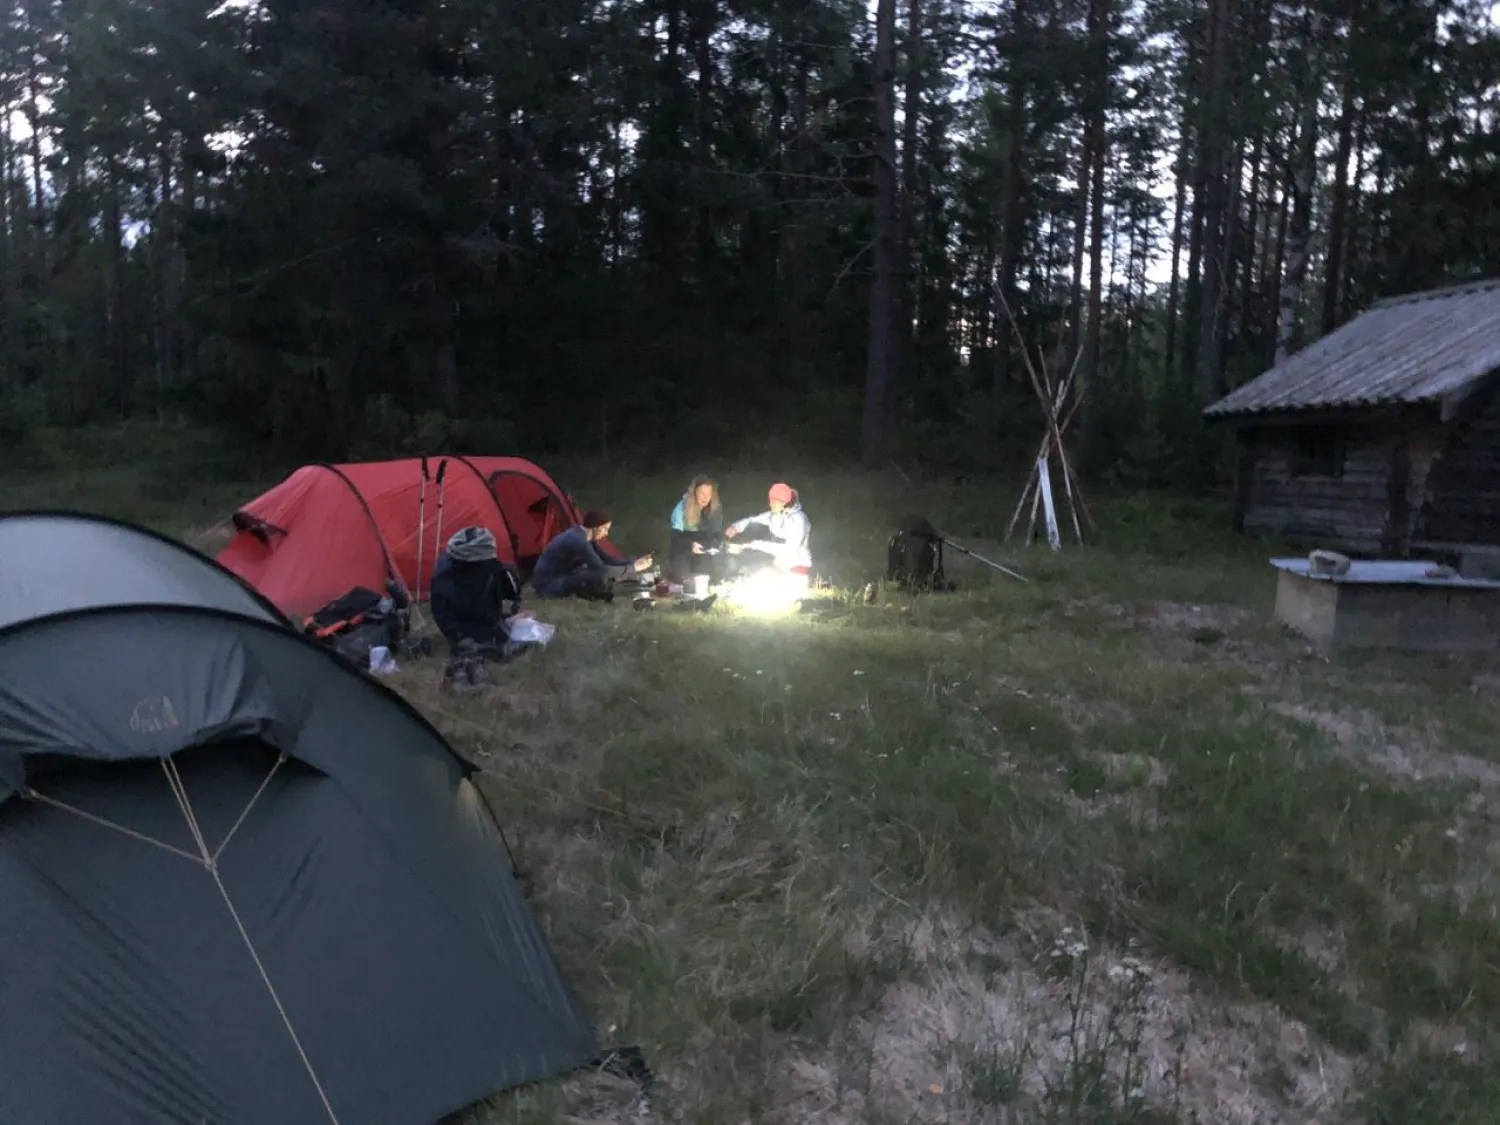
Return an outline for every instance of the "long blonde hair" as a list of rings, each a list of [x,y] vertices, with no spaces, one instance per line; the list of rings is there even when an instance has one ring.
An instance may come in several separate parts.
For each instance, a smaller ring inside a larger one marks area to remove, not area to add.
[[[692,479],[683,499],[683,524],[685,528],[693,530],[698,528],[705,509],[698,504],[697,492],[700,487],[707,486],[712,489],[712,497],[706,509],[716,516],[721,512],[721,504],[716,481],[711,476],[699,474]]]

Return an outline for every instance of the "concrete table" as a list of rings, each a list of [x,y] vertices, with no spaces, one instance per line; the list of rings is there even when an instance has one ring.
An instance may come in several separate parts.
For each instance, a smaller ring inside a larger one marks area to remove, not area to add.
[[[1500,652],[1500,581],[1460,577],[1431,577],[1426,573],[1438,564],[1426,561],[1351,561],[1348,573],[1336,576],[1311,574],[1307,558],[1279,558],[1269,560],[1278,572],[1275,618],[1322,646],[1391,648],[1432,652]]]

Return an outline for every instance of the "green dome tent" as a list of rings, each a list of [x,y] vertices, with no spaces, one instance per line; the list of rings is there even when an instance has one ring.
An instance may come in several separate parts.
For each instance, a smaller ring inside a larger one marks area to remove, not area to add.
[[[595,1037],[518,888],[497,823],[471,779],[473,770],[405,700],[297,635],[271,605],[215,563],[162,536],[113,521],[66,512],[0,515],[0,964],[0,1117],[24,1123],[424,1125],[504,1089],[570,1070],[599,1056]]]

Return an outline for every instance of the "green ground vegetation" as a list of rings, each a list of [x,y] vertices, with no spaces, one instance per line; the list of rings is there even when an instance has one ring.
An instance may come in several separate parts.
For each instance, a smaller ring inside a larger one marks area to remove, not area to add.
[[[724,608],[704,615],[632,613],[627,605],[543,605],[538,614],[559,629],[549,647],[497,672],[494,691],[460,698],[441,693],[439,661],[411,663],[394,681],[479,763],[536,907],[604,1040],[642,1045],[660,1077],[656,1112],[678,1122],[1211,1122],[1488,1123],[1500,1118],[1500,933],[1494,867],[1500,848],[1500,661],[1484,657],[1323,656],[1272,624],[1271,545],[1228,536],[1218,506],[1174,498],[1093,494],[1098,544],[1054,553],[999,545],[1019,482],[926,483],[825,471],[795,478],[813,520],[819,566],[837,583],[806,613],[757,620]],[[104,441],[6,476],[4,505],[78,504],[198,537],[258,484],[194,485],[138,457],[120,462]],[[889,590],[867,606],[857,588],[879,572],[892,523],[909,510],[1025,572],[1024,585],[949,554],[959,592],[915,599]],[[625,1120],[632,1088],[599,1075],[510,1094],[471,1116],[475,1123]],[[686,472],[652,478],[601,473],[568,482],[580,499],[613,507],[626,545],[655,547]],[[733,513],[754,511],[769,476],[723,481]]]

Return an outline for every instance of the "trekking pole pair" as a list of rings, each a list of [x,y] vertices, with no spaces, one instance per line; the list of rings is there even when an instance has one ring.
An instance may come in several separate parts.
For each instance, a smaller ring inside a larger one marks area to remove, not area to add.
[[[415,602],[422,601],[425,536],[426,496],[430,478],[428,459],[424,454],[421,458],[421,482],[419,496],[419,516],[418,533]],[[435,481],[437,500],[434,554],[434,565],[441,550],[445,475],[448,462],[446,458],[439,461]]]

